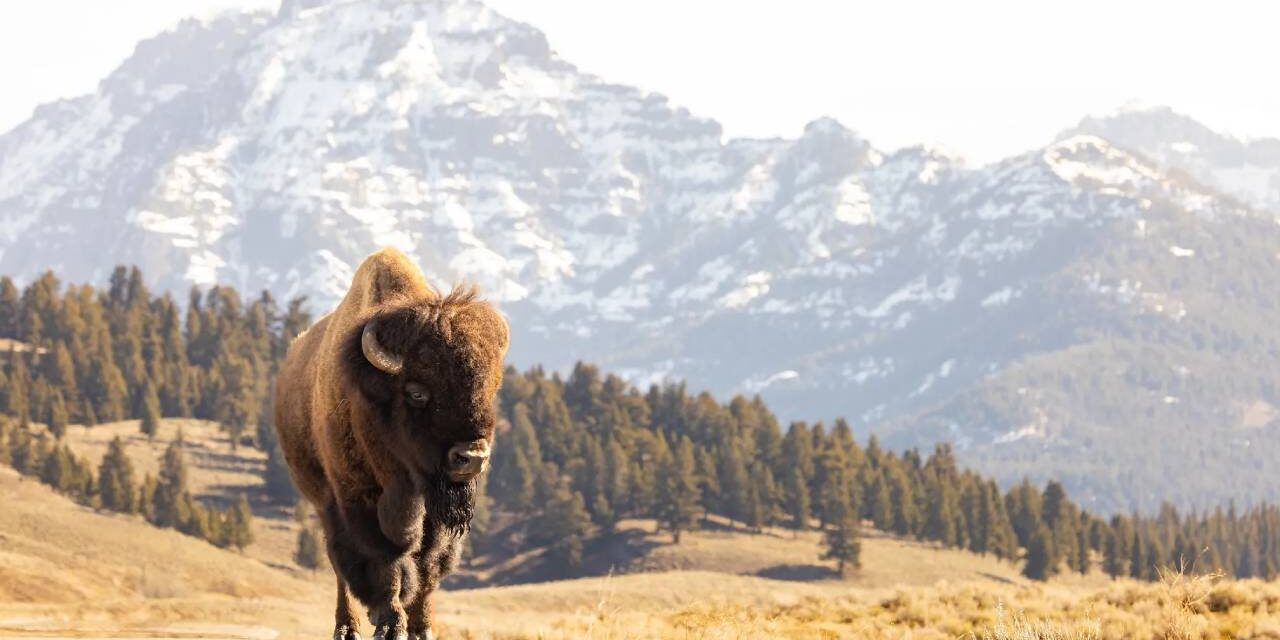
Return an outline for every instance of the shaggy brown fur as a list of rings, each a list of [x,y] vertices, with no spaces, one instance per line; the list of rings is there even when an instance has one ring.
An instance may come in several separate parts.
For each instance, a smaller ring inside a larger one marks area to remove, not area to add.
[[[430,287],[417,267],[398,250],[384,249],[368,257],[357,270],[350,289],[338,307],[293,341],[276,381],[274,414],[283,452],[302,495],[316,506],[325,530],[329,554],[339,582],[335,637],[342,640],[360,637],[352,596],[367,606],[377,639],[430,638],[430,597],[442,577],[452,569],[474,505],[475,477],[458,482],[450,448],[473,446],[486,451],[494,436],[495,406],[508,339],[507,323],[492,306],[478,299],[474,289],[459,289],[443,297]],[[361,344],[366,324],[373,320],[375,343],[402,359],[403,367],[393,373],[374,365]]]

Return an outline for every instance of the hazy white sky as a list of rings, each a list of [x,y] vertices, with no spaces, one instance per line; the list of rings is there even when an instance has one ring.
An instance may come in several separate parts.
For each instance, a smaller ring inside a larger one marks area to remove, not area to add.
[[[1106,112],[1129,102],[1168,104],[1219,129],[1243,136],[1280,136],[1280,2],[1125,2],[1121,0],[921,2],[654,0],[490,0],[494,8],[541,28],[564,58],[599,76],[667,94],[675,102],[724,123],[728,135],[795,136],[813,117],[832,115],[886,149],[921,142],[940,144],[981,162],[1039,145],[1086,114]],[[89,91],[132,50],[134,43],[184,17],[232,7],[271,7],[279,0],[45,0],[0,5],[0,131],[25,119],[37,103]]]

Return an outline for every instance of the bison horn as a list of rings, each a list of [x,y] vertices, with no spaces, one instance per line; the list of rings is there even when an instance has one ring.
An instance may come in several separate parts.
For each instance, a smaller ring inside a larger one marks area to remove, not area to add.
[[[361,342],[363,354],[370,363],[380,370],[392,375],[398,375],[403,368],[403,358],[385,349],[379,342],[376,336],[377,319],[373,319],[366,323],[363,330]]]

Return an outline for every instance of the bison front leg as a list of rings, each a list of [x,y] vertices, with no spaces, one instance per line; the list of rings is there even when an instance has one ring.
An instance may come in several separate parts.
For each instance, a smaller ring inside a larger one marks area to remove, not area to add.
[[[377,503],[377,521],[382,534],[392,543],[401,557],[411,555],[421,547],[425,514],[425,500],[423,494],[407,482],[393,484],[384,490]]]
[[[420,581],[420,587],[415,597],[408,605],[410,640],[433,640],[432,622],[433,614],[432,597],[441,580],[451,572],[456,564],[460,553],[462,536],[444,528],[437,528],[426,533],[423,547],[414,558]]]
[[[359,626],[351,596],[343,579],[339,576],[337,580],[338,589],[337,604],[335,615],[335,623],[334,640],[362,640],[359,631]]]
[[[340,580],[356,598],[369,608],[370,618],[375,628],[374,640],[408,640],[407,616],[401,600],[401,591],[408,586],[405,580],[416,580],[416,575],[407,568],[408,556],[381,532],[376,508],[358,503],[327,509],[325,516],[326,529],[341,533],[329,536],[331,557]],[[340,630],[344,621],[339,619],[336,623]]]

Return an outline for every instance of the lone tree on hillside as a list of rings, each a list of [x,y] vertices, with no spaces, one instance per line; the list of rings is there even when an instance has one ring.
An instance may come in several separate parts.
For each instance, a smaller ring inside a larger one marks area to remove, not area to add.
[[[229,541],[230,545],[235,547],[242,552],[254,539],[252,528],[253,515],[246,493],[240,493],[235,504],[228,514]]]
[[[836,560],[838,574],[843,577],[847,575],[847,570],[851,568],[855,569],[860,567],[860,554],[861,550],[860,527],[857,516],[850,509],[838,516],[835,522],[826,530],[823,540],[825,550],[821,558],[825,560]]]
[[[858,516],[858,510],[854,505],[849,489],[842,485],[831,489],[826,498],[825,511],[831,521],[823,536],[824,552],[820,559],[837,560],[837,571],[843,578],[848,568],[856,568],[860,566],[860,524]]]
[[[160,404],[154,388],[149,381],[142,392],[141,405],[142,412],[140,426],[140,431],[150,439],[154,439],[158,431],[161,417]]]
[[[121,439],[117,436],[111,442],[98,471],[98,484],[101,506],[106,509],[131,514],[137,510],[137,498],[135,491],[133,466],[126,453]]]
[[[320,541],[315,531],[310,525],[302,527],[299,532],[294,557],[295,563],[302,567],[313,571],[321,567],[322,561],[322,553]]]

